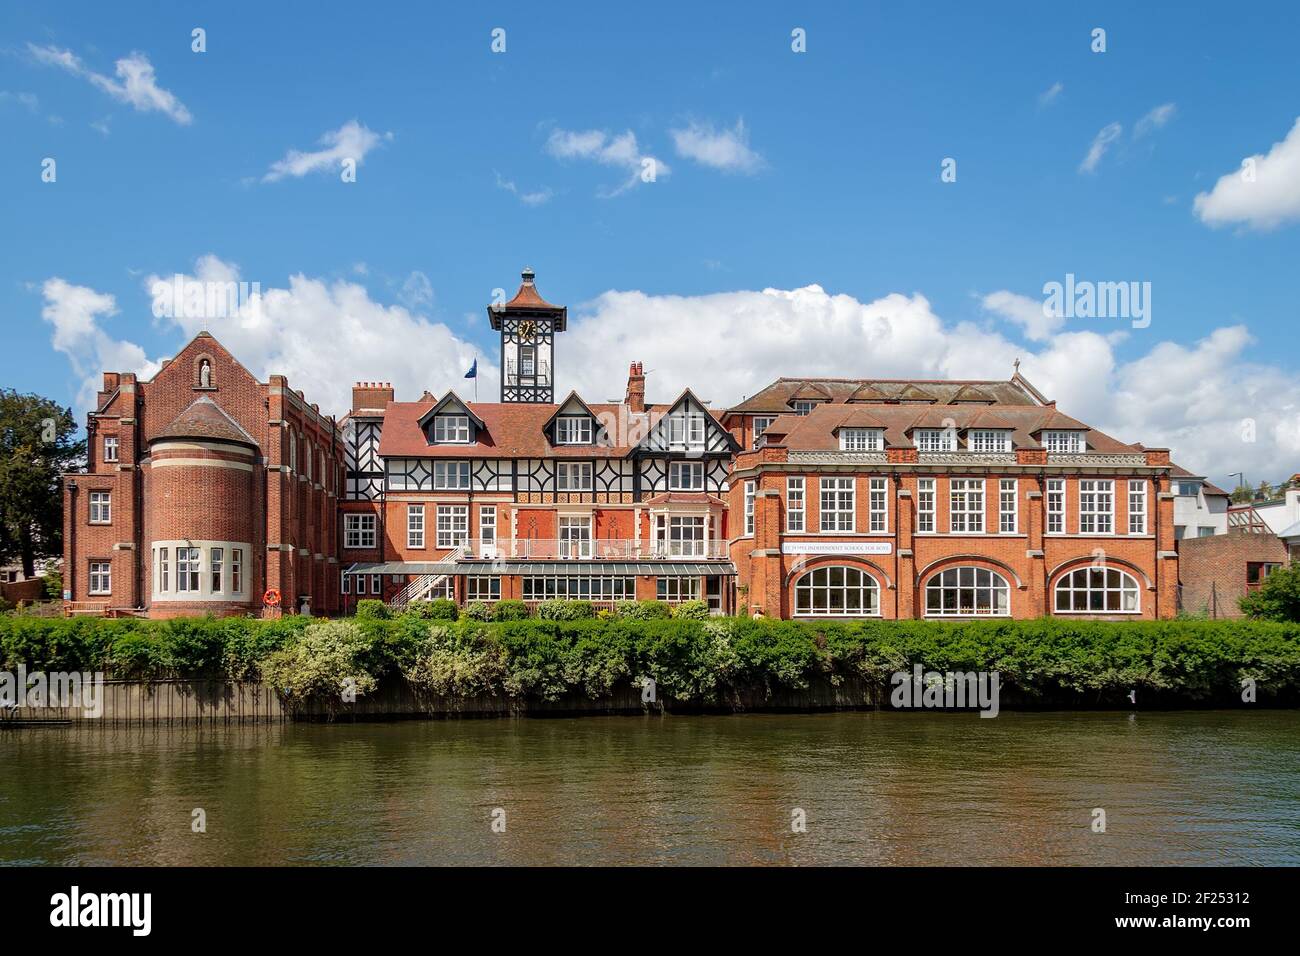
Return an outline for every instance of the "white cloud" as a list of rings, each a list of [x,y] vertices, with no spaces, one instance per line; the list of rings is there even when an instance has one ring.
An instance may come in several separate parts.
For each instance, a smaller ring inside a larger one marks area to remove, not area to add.
[[[1064,326],[1065,317],[1045,308],[1045,302],[1005,290],[1000,290],[984,296],[981,302],[982,307],[1022,327],[1027,338],[1033,341],[1044,341]]]
[[[32,113],[37,113],[39,109],[39,99],[35,94],[28,92],[22,92],[0,91],[0,103],[15,102],[22,106]]]
[[[1053,103],[1064,89],[1063,83],[1057,81],[1039,95],[1038,100],[1040,107],[1044,107]]]
[[[1142,117],[1135,125],[1133,136],[1136,140],[1164,126],[1176,115],[1176,103],[1167,103],[1155,107]]]
[[[923,295],[894,293],[867,303],[814,285],[792,290],[739,291],[697,296],[647,295],[637,291],[609,291],[571,312],[570,330],[557,339],[558,393],[575,388],[591,402],[623,396],[629,361],[645,363],[651,400],[666,401],[688,386],[718,407],[734,403],[782,375],[1009,379],[1014,358],[1022,358],[1022,372],[1066,412],[1124,441],[1171,447],[1179,464],[1223,481],[1230,470],[1274,477],[1300,470],[1300,382],[1278,366],[1250,362],[1243,357],[1252,340],[1243,326],[1226,326],[1194,343],[1156,342],[1131,360],[1116,355],[1119,337],[1091,331],[1059,332],[1031,343],[969,322],[945,322]],[[482,398],[494,400],[499,380],[493,354],[401,306],[377,303],[360,284],[296,275],[282,289],[264,286],[261,300],[234,317],[176,319],[173,325],[188,338],[205,326],[259,377],[281,372],[327,411],[344,412],[354,380],[393,380],[400,399],[413,399],[424,391],[473,393],[462,374],[479,354]],[[55,344],[83,372],[156,369],[133,343],[113,341],[101,328],[102,320],[118,311],[113,297],[51,278],[45,285],[46,317],[55,327]],[[209,255],[196,263],[194,277],[217,282],[240,278],[237,267]],[[996,305],[1007,315],[1035,300],[1003,290]],[[1245,418],[1255,421],[1256,441],[1242,440]]]
[[[670,131],[678,155],[694,160],[704,165],[726,172],[755,173],[765,165],[763,157],[749,147],[749,135],[742,119],[738,119],[734,129],[719,129],[710,124],[692,122],[688,127]]]
[[[1300,118],[1282,142],[1274,144],[1267,154],[1248,157],[1238,169],[1221,177],[1210,192],[1198,194],[1194,201],[1195,212],[1205,224],[1216,227],[1230,223],[1241,223],[1259,230],[1270,230],[1289,222],[1300,220]]]
[[[134,52],[116,61],[115,66],[116,80],[91,70],[71,51],[28,43],[28,50],[38,62],[63,69],[76,76],[82,77],[104,92],[142,112],[158,111],[182,125],[189,125],[194,117],[173,93],[158,86],[153,66],[144,53]]]
[[[524,204],[530,206],[536,206],[544,204],[552,198],[553,194],[549,188],[529,192],[520,190],[514,181],[504,179],[500,174],[495,173],[497,187],[513,194]]]
[[[1090,173],[1094,172],[1110,145],[1122,135],[1122,124],[1115,122],[1103,127],[1095,136],[1084,159],[1079,166],[1079,173]]]
[[[398,295],[399,300],[410,309],[414,310],[431,307],[434,300],[434,292],[431,282],[426,274],[421,271],[417,270],[411,272],[404,282]]]
[[[68,357],[75,373],[83,379],[77,396],[78,406],[83,409],[92,409],[102,379],[100,373],[105,370],[131,372],[147,377],[153,375],[160,366],[146,357],[144,350],[134,343],[113,338],[102,326],[102,319],[118,315],[115,296],[97,292],[89,287],[74,285],[59,277],[52,277],[42,284],[43,301],[42,318],[54,327],[52,346]]]
[[[618,195],[637,185],[647,171],[652,171],[656,180],[671,174],[668,164],[640,149],[635,134],[629,130],[616,136],[600,130],[574,131],[554,129],[548,138],[546,148],[551,155],[559,159],[582,159],[625,170],[629,175],[620,185],[612,189],[602,188],[597,194],[606,198]]]
[[[378,145],[382,139],[392,139],[391,132],[381,136],[354,119],[344,123],[339,129],[325,132],[318,140],[321,149],[309,152],[292,149],[281,159],[272,164],[262,181],[273,182],[289,177],[301,178],[312,172],[329,171],[339,171],[343,160],[352,159],[360,167],[366,155]]]

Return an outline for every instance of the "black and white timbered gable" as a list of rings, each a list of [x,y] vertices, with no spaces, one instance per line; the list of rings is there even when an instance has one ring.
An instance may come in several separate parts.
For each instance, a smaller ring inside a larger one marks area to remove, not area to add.
[[[610,423],[602,421],[574,391],[561,402],[556,411],[543,427],[547,442],[553,447],[569,450],[585,447],[599,448],[610,447],[613,443],[609,429]]]
[[[700,400],[688,388],[652,426],[632,452],[639,478],[639,495],[643,497],[669,492],[699,492],[720,495],[727,491],[727,477],[731,457],[740,448],[734,438],[714,417]]]
[[[382,425],[382,418],[353,417],[348,419],[344,427],[344,456],[346,475],[346,500],[379,500],[383,495],[385,472],[384,463],[379,454]]]

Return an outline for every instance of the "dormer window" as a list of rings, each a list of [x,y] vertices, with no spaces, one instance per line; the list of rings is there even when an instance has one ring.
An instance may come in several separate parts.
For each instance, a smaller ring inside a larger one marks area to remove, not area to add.
[[[801,416],[808,416],[818,403],[810,400],[795,400],[792,404],[795,414]]]
[[[915,432],[914,439],[917,449],[922,452],[950,452],[956,450],[956,436],[955,429],[919,429]]]
[[[883,434],[880,429],[868,428],[843,428],[839,430],[840,449],[844,451],[879,451],[883,449]]]
[[[437,415],[434,420],[434,427],[433,431],[435,443],[469,443],[469,421],[466,415]]]
[[[968,449],[975,453],[999,453],[1011,451],[1011,440],[1010,433],[1003,430],[981,429],[970,430],[968,437]]]
[[[1044,431],[1042,437],[1042,444],[1049,453],[1081,453],[1086,451],[1084,432],[1071,430],[1054,430],[1052,431]]]
[[[590,417],[579,415],[564,415],[556,418],[556,444],[571,445],[587,445],[592,443],[593,423]]]

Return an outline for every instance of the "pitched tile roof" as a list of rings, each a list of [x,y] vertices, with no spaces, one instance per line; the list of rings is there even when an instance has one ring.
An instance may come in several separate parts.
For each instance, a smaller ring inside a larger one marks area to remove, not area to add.
[[[786,413],[796,398],[823,398],[831,403],[866,402],[933,401],[940,405],[965,401],[988,401],[995,405],[1043,407],[1044,402],[1018,381],[958,380],[905,380],[789,377],[779,379],[728,410],[732,413]]]
[[[913,448],[911,433],[914,428],[946,427],[950,424],[959,430],[974,428],[1007,429],[1012,431],[1013,448],[1041,448],[1037,433],[1045,429],[1086,429],[1089,447],[1098,452],[1122,453],[1139,451],[1138,446],[1123,443],[1060,412],[1051,406],[1025,405],[999,405],[994,408],[967,405],[922,407],[889,404],[865,405],[826,404],[817,406],[806,416],[787,414],[779,416],[764,433],[769,442],[794,450],[839,450],[837,430],[842,427],[884,427],[886,447]]]

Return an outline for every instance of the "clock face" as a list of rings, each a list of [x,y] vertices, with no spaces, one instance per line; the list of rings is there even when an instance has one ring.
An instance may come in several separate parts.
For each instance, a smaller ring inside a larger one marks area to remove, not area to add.
[[[519,332],[521,336],[526,339],[532,339],[537,330],[536,324],[531,320],[523,320],[519,326]]]

